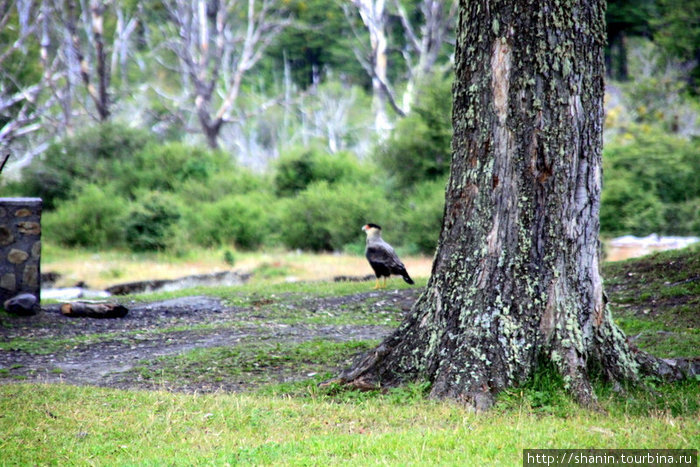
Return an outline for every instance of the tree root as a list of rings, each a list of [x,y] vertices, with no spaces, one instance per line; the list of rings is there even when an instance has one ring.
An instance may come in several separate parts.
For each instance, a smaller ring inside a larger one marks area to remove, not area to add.
[[[646,352],[636,349],[635,358],[640,367],[641,374],[657,377],[664,381],[669,382],[680,381],[686,379],[694,379],[700,377],[700,357],[680,358],[675,358],[665,359],[654,356]]]

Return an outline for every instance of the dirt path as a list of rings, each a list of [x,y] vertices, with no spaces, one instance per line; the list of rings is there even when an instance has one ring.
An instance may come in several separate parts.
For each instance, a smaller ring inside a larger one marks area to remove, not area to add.
[[[60,314],[59,305],[47,306],[36,316],[23,318],[6,315],[0,318],[0,341],[8,343],[0,352],[0,382],[23,380],[35,382],[58,382],[127,388],[144,387],[144,383],[122,377],[139,364],[163,356],[180,354],[196,348],[234,346],[239,342],[257,339],[273,342],[302,342],[314,339],[338,341],[380,339],[388,334],[417,297],[419,289],[372,292],[341,297],[317,298],[299,298],[252,301],[248,306],[228,306],[218,298],[195,296],[144,304],[124,303],[129,309],[128,316],[118,319],[68,318]]]

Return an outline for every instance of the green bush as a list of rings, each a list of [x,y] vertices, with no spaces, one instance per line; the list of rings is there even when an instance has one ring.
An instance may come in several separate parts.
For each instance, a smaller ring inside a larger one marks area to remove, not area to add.
[[[330,183],[355,181],[368,178],[370,173],[366,168],[362,166],[354,155],[344,152],[330,154],[323,150],[313,147],[307,148],[296,148],[287,153],[282,155],[275,165],[274,172],[274,180],[275,192],[280,196],[291,196],[303,190],[314,182],[324,181]]]
[[[345,245],[357,242],[364,235],[360,229],[367,222],[386,224],[389,219],[391,210],[382,190],[376,187],[354,183],[342,183],[331,185],[326,182],[316,182],[293,198],[284,200],[280,223],[283,227],[280,233],[283,244],[290,248],[317,251],[341,251]]]
[[[163,250],[172,245],[175,234],[174,230],[181,215],[182,209],[176,197],[172,194],[154,191],[141,194],[133,204],[125,224],[126,244],[132,251],[148,251]]]
[[[602,232],[615,235],[628,234],[643,236],[656,232],[661,233],[665,230],[664,213],[664,206],[654,193],[646,190],[630,176],[619,176],[606,181],[605,186],[601,199],[600,223]]]
[[[700,236],[700,198],[696,198],[685,202],[671,204],[665,209],[664,214],[665,221],[667,226],[676,226],[668,229],[669,232],[679,235],[683,235]]]
[[[401,221],[404,245],[410,252],[428,254],[434,254],[437,245],[443,218],[445,199],[445,190],[446,180],[440,180],[421,183],[416,187],[414,193],[407,199]]]
[[[73,197],[64,202],[53,212],[48,212],[43,215],[42,221],[44,237],[61,245],[102,248],[118,247],[124,244],[124,224],[129,208],[129,202],[115,193],[113,187],[109,186],[105,188],[90,183],[74,193]]]
[[[186,224],[190,232],[191,241],[203,246],[221,246],[234,244],[237,248],[250,250],[261,246],[265,241],[269,233],[271,212],[270,207],[275,201],[264,194],[249,194],[245,195],[234,195],[226,197],[216,202],[203,204],[195,211],[191,211],[187,216]]]
[[[686,235],[699,234],[697,217],[692,215],[700,204],[700,140],[688,140],[675,137],[647,127],[639,127],[623,135],[606,146],[603,155],[604,180],[601,207],[601,229],[604,233],[615,234],[630,233],[638,235],[647,235],[651,233]],[[687,217],[678,213],[689,213]]]
[[[244,168],[232,167],[230,168],[221,168],[214,173],[203,183],[198,180],[194,180],[190,179],[183,182],[177,191],[183,199],[187,199],[189,203],[209,202],[213,202],[234,194],[239,195],[253,192],[260,193],[260,192],[267,193],[272,191],[269,187],[271,181],[266,176],[255,174]]]
[[[115,165],[114,177],[120,185],[122,192],[134,196],[137,192],[145,190],[152,191],[174,192],[179,190],[183,184],[187,182],[206,186],[211,178],[216,174],[222,172],[232,173],[234,169],[234,163],[230,156],[220,151],[214,151],[204,148],[175,142],[163,144],[150,144],[136,153],[130,158],[119,160]]]
[[[67,199],[74,190],[76,184],[85,183],[104,184],[114,179],[115,165],[122,164],[129,160],[153,139],[148,133],[142,130],[130,128],[116,123],[105,123],[87,129],[74,137],[52,144],[41,157],[23,170],[23,195],[42,197],[45,210],[50,210],[56,207],[58,201]]]
[[[379,164],[393,180],[393,184],[402,192],[423,181],[442,179],[449,171],[451,159],[451,141],[452,133],[451,110],[452,97],[450,80],[435,75],[420,91],[414,109],[406,118],[400,120],[388,140],[382,144],[377,156]]]

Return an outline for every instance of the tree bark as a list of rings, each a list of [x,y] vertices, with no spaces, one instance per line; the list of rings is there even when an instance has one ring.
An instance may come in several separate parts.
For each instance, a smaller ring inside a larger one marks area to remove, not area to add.
[[[488,408],[499,391],[527,380],[538,366],[548,360],[554,363],[572,394],[584,405],[596,401],[590,382],[590,369],[597,366],[607,378],[617,381],[638,379],[639,366],[621,331],[614,324],[604,298],[598,247],[604,83],[603,47],[605,42],[604,0],[541,1],[499,0],[486,3],[461,0],[456,51],[456,79],[453,91],[453,156],[442,228],[428,286],[400,327],[377,348],[340,375],[339,381],[359,387],[394,385],[421,378],[431,382],[431,396],[460,399],[480,410]]]

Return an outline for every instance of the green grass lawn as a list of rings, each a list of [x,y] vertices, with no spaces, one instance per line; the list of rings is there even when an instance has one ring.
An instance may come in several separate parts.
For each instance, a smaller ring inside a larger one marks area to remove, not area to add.
[[[490,413],[478,416],[451,402],[428,401],[419,396],[420,390],[403,389],[384,394],[335,395],[313,394],[291,397],[256,394],[226,394],[192,395],[153,391],[126,391],[80,387],[11,384],[0,386],[0,462],[9,465],[123,465],[282,464],[308,465],[341,464],[364,465],[389,464],[432,465],[521,465],[523,448],[699,448],[700,426],[697,417],[697,388],[675,386],[669,391],[677,402],[695,397],[694,406],[675,416],[669,408],[656,407],[646,394],[633,393],[628,397],[645,399],[644,410],[632,407],[622,397],[605,394],[602,401],[609,413],[590,412],[559,396],[552,407],[544,409],[532,406],[532,397],[513,392]]]

